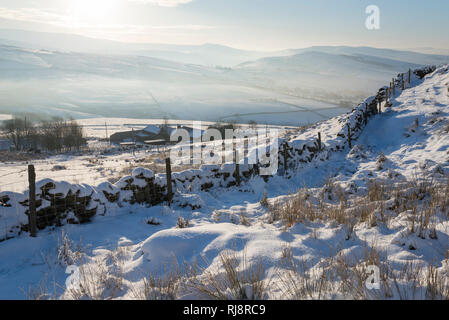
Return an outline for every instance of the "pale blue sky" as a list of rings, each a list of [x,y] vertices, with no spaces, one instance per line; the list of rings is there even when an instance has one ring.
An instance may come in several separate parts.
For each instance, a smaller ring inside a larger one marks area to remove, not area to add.
[[[445,0],[378,0],[315,0],[311,1],[293,0],[0,0],[0,28],[15,28],[39,31],[70,32],[95,37],[132,42],[147,42],[189,44],[216,43],[246,49],[273,50],[304,47],[314,45],[364,45],[378,47],[403,48],[429,47],[449,49],[449,1]],[[376,5],[380,7],[381,30],[370,31],[365,28],[365,8],[369,5]]]

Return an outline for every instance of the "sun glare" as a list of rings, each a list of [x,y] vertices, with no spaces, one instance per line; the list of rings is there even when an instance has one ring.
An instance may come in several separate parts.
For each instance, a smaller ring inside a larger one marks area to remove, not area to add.
[[[100,22],[104,20],[108,20],[111,16],[117,13],[118,9],[118,0],[70,0],[68,7],[68,12],[71,19],[75,22],[90,21]]]

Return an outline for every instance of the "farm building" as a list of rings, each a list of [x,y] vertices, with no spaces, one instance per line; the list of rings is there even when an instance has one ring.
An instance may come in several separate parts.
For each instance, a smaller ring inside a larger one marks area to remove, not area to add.
[[[139,142],[143,143],[147,140],[152,140],[161,139],[165,141],[169,141],[170,133],[172,128],[168,127],[150,125],[141,130],[135,130],[122,132],[118,132],[112,135],[111,135],[110,139],[111,143],[118,144],[130,142]]]
[[[191,137],[193,137],[194,128],[183,126],[176,126],[178,127],[161,125],[162,126],[150,125],[141,130],[135,130],[123,132],[118,132],[110,136],[111,143],[118,144],[133,142],[140,143],[144,143],[147,141],[153,141],[158,143],[152,143],[155,144],[163,145],[169,143],[170,143],[170,136],[175,130],[180,129],[184,129],[188,131]],[[201,131],[201,135],[204,133]]]

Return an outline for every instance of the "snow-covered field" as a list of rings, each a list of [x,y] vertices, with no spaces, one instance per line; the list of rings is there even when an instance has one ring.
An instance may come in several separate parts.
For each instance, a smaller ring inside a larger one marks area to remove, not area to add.
[[[90,118],[77,120],[83,128],[86,137],[92,140],[88,142],[91,152],[79,152],[49,156],[44,159],[32,160],[36,170],[37,180],[48,178],[58,181],[66,181],[72,183],[83,183],[91,185],[97,185],[117,176],[125,167],[135,167],[141,164],[150,165],[153,170],[154,166],[166,167],[159,151],[168,151],[172,149],[168,146],[141,148],[127,148],[121,149],[116,146],[111,147],[108,143],[100,140],[106,138],[106,134],[111,135],[118,132],[143,129],[149,125],[162,125],[166,122],[171,126],[181,125],[182,126],[193,127],[194,123],[192,121],[153,119],[109,118]],[[7,161],[0,163],[0,176],[4,178],[0,182],[0,191],[9,191],[22,192],[28,188],[28,175],[27,170],[29,161]],[[286,130],[294,130],[294,127],[276,126],[269,126],[268,129],[277,130],[281,135]],[[197,123],[201,124],[202,130],[215,123],[202,121]],[[243,128],[248,127],[248,124],[239,124]],[[186,159],[178,158],[179,163]],[[265,124],[259,127],[265,129]],[[4,120],[8,119],[6,114]]]
[[[8,120],[12,118],[12,116],[8,114],[0,114],[0,121]]]
[[[107,298],[124,299],[157,298],[196,299],[200,298],[363,299],[377,298],[412,299],[449,297],[449,201],[449,67],[442,67],[422,80],[414,79],[411,86],[404,91],[398,89],[390,107],[371,119],[350,150],[330,153],[327,160],[315,159],[308,163],[300,164],[290,177],[275,176],[266,182],[258,176],[241,186],[194,193],[202,207],[194,210],[179,207],[131,205],[117,206],[107,215],[95,217],[91,223],[39,231],[37,239],[30,239],[26,233],[0,243],[0,299],[23,298]],[[289,135],[290,142],[300,144],[322,133],[324,145],[331,147],[341,129],[341,116],[317,124],[303,132]],[[373,265],[380,268],[380,289],[369,290],[365,285],[369,267]],[[102,179],[88,172],[89,177],[79,175],[79,182],[97,185]],[[123,159],[106,160],[97,168],[123,165]],[[86,158],[70,165],[83,167],[89,162]],[[232,281],[233,270],[237,270],[239,286]],[[13,169],[2,166],[2,177]]]
[[[133,155],[132,150],[124,152],[117,152],[108,156],[102,156],[99,151],[94,155],[72,155],[61,155],[52,156],[47,159],[39,160],[33,160],[32,162],[36,169],[37,179],[50,178],[57,181],[67,181],[73,183],[78,183],[95,184],[107,181],[111,177],[118,173],[122,169],[128,165],[135,163],[144,159],[155,155],[156,151],[139,150]],[[23,162],[10,162],[0,164],[0,175],[4,178],[0,185],[1,191],[10,190],[19,192],[28,188],[28,175],[27,170],[29,162],[25,161]]]

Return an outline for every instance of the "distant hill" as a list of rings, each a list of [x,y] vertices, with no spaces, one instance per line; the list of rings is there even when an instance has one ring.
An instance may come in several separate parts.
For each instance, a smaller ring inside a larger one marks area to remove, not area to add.
[[[406,51],[387,49],[367,47],[332,46],[313,46],[313,47],[302,49],[297,49],[287,50],[282,52],[283,55],[291,55],[309,52],[319,52],[337,55],[347,55],[356,56],[360,55],[365,56],[370,56],[400,61],[415,64],[427,65],[430,64],[444,64],[449,62],[449,55],[439,55],[422,53],[410,51]]]
[[[242,50],[215,44],[193,45],[180,45],[164,44],[142,43],[124,43],[115,41],[100,39],[96,39],[78,35],[70,34],[37,32],[21,30],[5,29],[0,29],[0,43],[28,48],[41,50],[42,49],[55,51],[118,55],[139,55],[175,61],[188,64],[197,64],[211,66],[233,66],[248,60],[252,60],[271,55],[273,53]]]
[[[382,86],[388,84],[398,73],[424,65],[449,63],[449,56],[364,47],[316,47],[270,52],[245,51],[215,44],[207,44],[196,46],[161,44],[129,44],[68,34],[44,33],[16,30],[0,30],[0,113],[25,112],[35,112],[77,117],[102,116],[117,117],[190,119],[208,121],[227,120],[269,122],[275,124],[302,124],[318,121],[345,111]]]

